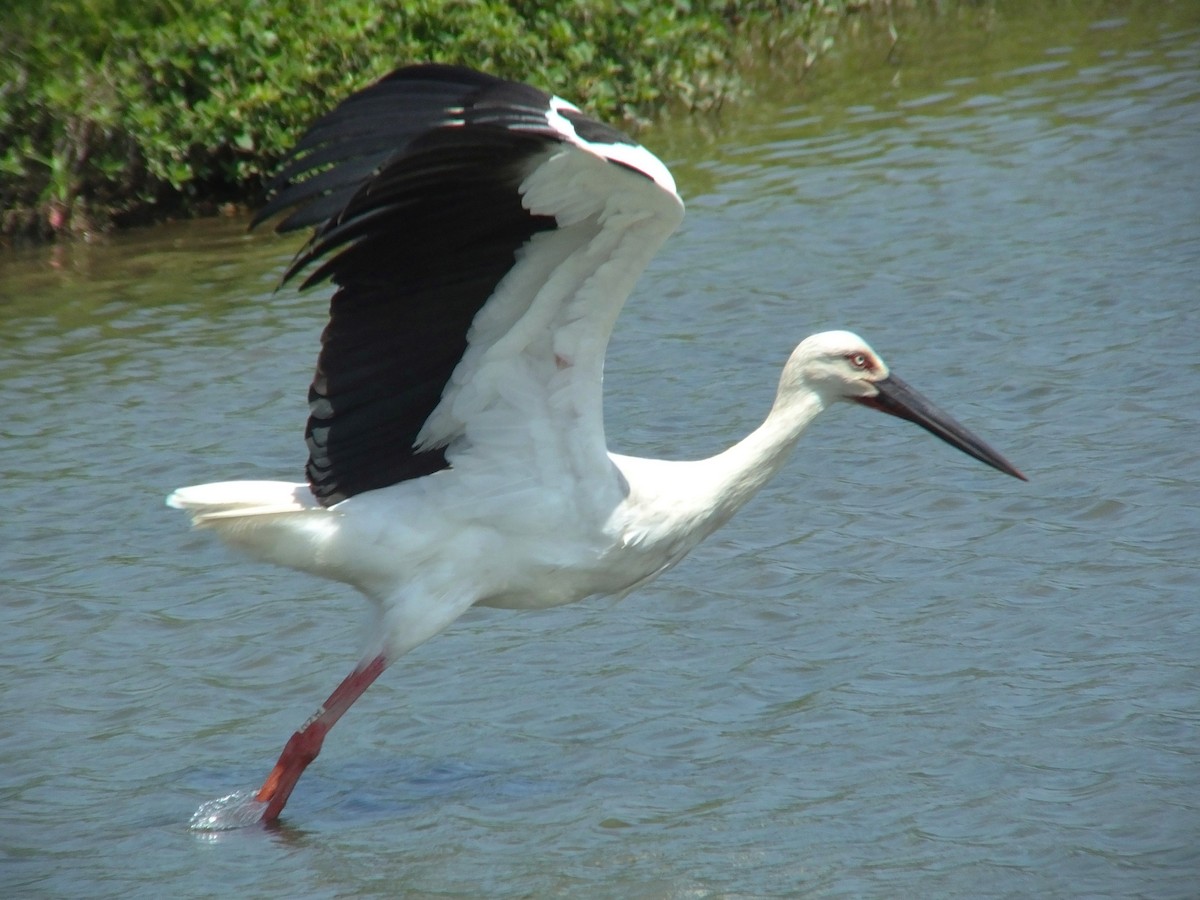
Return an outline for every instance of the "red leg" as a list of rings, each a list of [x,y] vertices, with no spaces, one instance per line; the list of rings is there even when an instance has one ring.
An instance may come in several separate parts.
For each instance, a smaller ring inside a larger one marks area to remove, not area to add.
[[[289,739],[274,768],[256,795],[255,800],[269,804],[261,817],[262,822],[272,822],[277,819],[304,770],[319,754],[325,735],[356,700],[387,667],[387,659],[381,654],[345,678],[314,715]]]

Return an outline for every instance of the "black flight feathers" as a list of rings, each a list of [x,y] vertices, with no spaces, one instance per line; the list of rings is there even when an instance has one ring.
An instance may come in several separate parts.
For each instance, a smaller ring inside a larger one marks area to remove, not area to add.
[[[426,65],[402,68],[347,99],[315,123],[288,154],[253,225],[289,210],[275,230],[285,232],[312,226],[314,235],[287,269],[285,282],[313,263],[321,262],[302,287],[330,279],[337,285],[309,398],[307,477],[315,495],[324,505],[447,467],[443,447],[415,452],[415,440],[466,348],[466,333],[473,319],[514,263],[516,251],[536,233],[556,226],[552,217],[530,215],[516,190],[532,157],[566,138],[548,120],[552,99],[540,90],[459,67]],[[603,143],[633,143],[621,133],[571,110],[561,112],[583,139]]]

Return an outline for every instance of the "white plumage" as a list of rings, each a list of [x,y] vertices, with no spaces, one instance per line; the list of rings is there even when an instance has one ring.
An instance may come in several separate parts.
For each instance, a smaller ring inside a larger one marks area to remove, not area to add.
[[[570,104],[530,88],[459,68],[422,65],[401,70],[349,99],[314,126],[291,154],[260,219],[290,209],[280,231],[315,225],[317,231],[286,277],[321,259],[321,267],[308,283],[330,277],[338,286],[310,395],[308,484],[227,481],[178,489],[167,501],[248,555],[354,585],[371,600],[378,620],[359,665],[285,748],[275,769],[253,800],[235,795],[201,809],[195,822],[208,828],[277,817],[329,728],[388,663],[442,630],[473,605],[536,609],[630,590],[669,568],[738,510],[781,466],[805,426],[830,403],[848,398],[911,419],[964,451],[1009,474],[1022,477],[1006,460],[902,384],[863,340],[847,332],[827,332],[802,341],[786,363],[773,407],[761,427],[725,452],[704,461],[670,462],[609,454],[605,441],[601,394],[605,350],[616,318],[637,277],[682,218],[683,207],[666,166],[619,132],[588,119]]]

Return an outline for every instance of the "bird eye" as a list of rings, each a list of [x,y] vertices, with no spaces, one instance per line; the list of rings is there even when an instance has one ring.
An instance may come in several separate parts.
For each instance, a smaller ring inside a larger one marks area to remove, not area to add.
[[[862,353],[855,353],[853,354],[848,354],[846,358],[856,369],[866,369],[870,368],[868,359],[866,355]]]

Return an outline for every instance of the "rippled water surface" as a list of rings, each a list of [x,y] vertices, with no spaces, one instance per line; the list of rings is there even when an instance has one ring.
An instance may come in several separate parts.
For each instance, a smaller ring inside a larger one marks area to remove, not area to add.
[[[711,453],[739,437],[765,413],[781,361],[805,333],[835,326],[861,331],[901,374],[997,445],[1032,477],[1023,485],[960,456],[913,427],[857,409],[831,410],[807,435],[781,478],[686,563],[631,598],[536,613],[476,612],[393,667],[347,716],[297,790],[280,828],[197,835],[186,824],[200,802],[260,782],[287,736],[354,663],[365,607],[352,591],[236,559],[161,503],[172,487],[224,478],[297,478],[304,453],[299,431],[325,297],[271,291],[294,245],[222,220],[160,227],[88,246],[0,255],[0,469],[6,501],[1,544],[0,894],[6,896],[889,897],[1195,897],[1200,871],[1200,27],[1193,3],[1026,7],[1026,12],[930,30],[912,24],[896,54],[875,45],[797,85],[778,77],[721,121],[663,127],[643,134],[677,172],[690,215],[626,308],[610,353],[608,418],[612,445],[627,452],[683,458]]]

